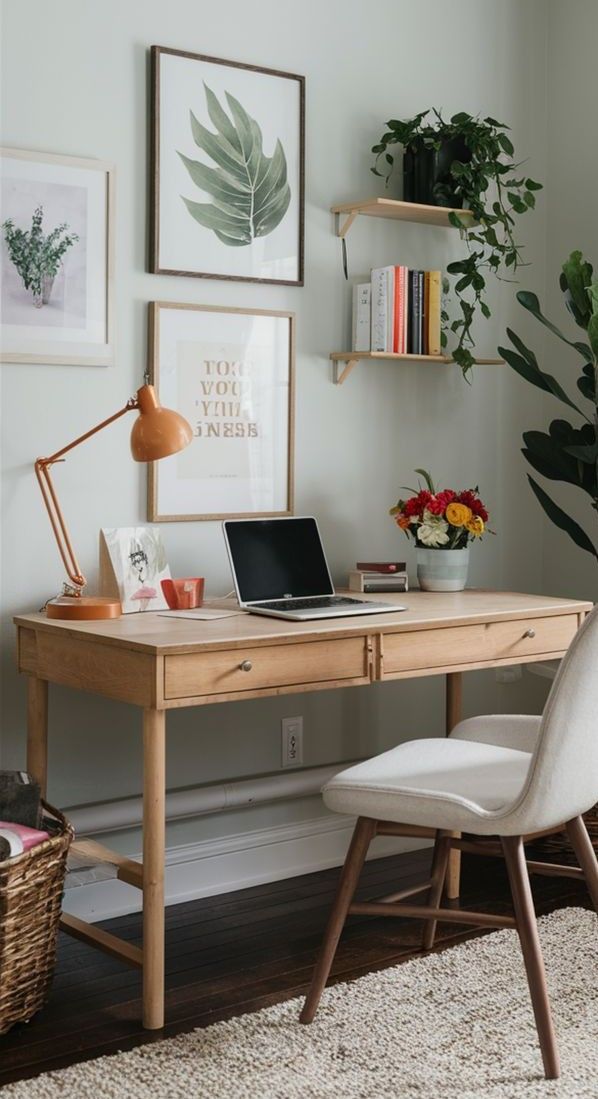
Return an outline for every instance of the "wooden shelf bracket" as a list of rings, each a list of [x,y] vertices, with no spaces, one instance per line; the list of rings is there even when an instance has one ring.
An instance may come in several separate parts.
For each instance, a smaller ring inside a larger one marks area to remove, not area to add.
[[[357,355],[353,358],[349,358],[344,361],[344,366],[342,366],[342,360],[333,360],[333,365],[334,383],[337,385],[342,385],[360,360],[360,356]]]

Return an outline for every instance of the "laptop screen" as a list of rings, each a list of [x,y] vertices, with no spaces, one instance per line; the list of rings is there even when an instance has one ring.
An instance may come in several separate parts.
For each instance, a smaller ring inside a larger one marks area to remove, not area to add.
[[[226,521],[223,525],[239,598],[242,603],[246,603],[292,597],[305,597],[335,594],[315,518],[293,518]]]

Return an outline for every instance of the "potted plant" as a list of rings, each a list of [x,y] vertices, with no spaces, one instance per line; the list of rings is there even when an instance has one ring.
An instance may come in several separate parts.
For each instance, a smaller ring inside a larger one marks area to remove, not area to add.
[[[390,511],[400,529],[415,540],[417,559],[417,576],[420,588],[427,591],[460,591],[466,587],[469,563],[469,543],[481,538],[487,529],[488,512],[480,498],[477,488],[456,492],[450,489],[436,490],[429,473],[422,469],[416,469],[425,482],[425,489],[420,483],[417,489],[404,488],[413,495],[405,500],[401,498]]]
[[[512,347],[500,347],[499,352],[513,369],[529,383],[554,396],[576,414],[576,425],[564,419],[553,419],[547,431],[526,431],[523,436],[524,446],[522,453],[533,469],[547,479],[573,485],[588,496],[595,524],[598,511],[598,280],[594,278],[592,265],[586,261],[580,251],[574,251],[563,265],[559,282],[570,315],[587,338],[580,340],[565,334],[542,313],[537,296],[529,291],[517,292],[518,302],[553,334],[580,357],[583,364],[577,382],[577,389],[589,408],[572,399],[554,376],[540,368],[536,356],[511,329],[506,329]],[[528,474],[530,486],[549,519],[569,536],[578,547],[598,558],[595,533],[591,538],[568,512],[557,505],[549,494]]]
[[[448,264],[447,271],[456,277],[454,287],[460,313],[448,326],[458,342],[451,353],[466,376],[474,363],[472,325],[477,311],[487,318],[492,314],[485,299],[486,271],[498,277],[514,273],[522,263],[521,248],[514,236],[515,217],[535,207],[535,193],[542,185],[519,171],[521,166],[514,161],[514,147],[506,131],[510,128],[491,117],[482,118],[461,111],[446,122],[439,110],[420,112],[410,120],[390,120],[378,143],[371,148],[376,157],[372,170],[376,176],[385,176],[387,187],[396,162],[389,148],[397,144],[403,148],[404,197],[406,201],[451,207],[449,222],[459,229],[467,247],[467,258]],[[463,206],[473,215],[473,220],[455,212]],[[447,334],[443,331],[443,347],[448,346]]]
[[[16,228],[12,219],[5,220],[2,225],[10,259],[21,278],[25,289],[31,292],[34,304],[38,309],[49,302],[55,278],[60,268],[64,256],[68,250],[79,238],[75,232],[66,232],[69,228],[67,223],[58,224],[47,236],[43,231],[43,206],[39,205],[34,211],[30,231]]]

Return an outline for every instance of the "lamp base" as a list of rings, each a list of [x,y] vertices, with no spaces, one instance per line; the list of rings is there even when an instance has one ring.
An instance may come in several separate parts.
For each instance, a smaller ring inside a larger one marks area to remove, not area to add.
[[[48,601],[46,608],[46,616],[52,619],[75,620],[98,620],[113,619],[121,616],[122,610],[120,601],[105,597],[95,596],[61,596]]]

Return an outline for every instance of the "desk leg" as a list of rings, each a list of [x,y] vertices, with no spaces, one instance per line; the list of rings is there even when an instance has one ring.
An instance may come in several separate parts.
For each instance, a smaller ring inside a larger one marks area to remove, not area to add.
[[[46,796],[47,778],[48,706],[48,681],[30,675],[28,679],[27,716],[27,770],[40,785],[42,796]]]
[[[446,674],[446,720],[445,729],[447,737],[461,718],[462,696],[462,673],[456,672]],[[448,900],[455,900],[459,898],[460,888],[461,852],[454,849],[450,851],[446,883],[446,894]],[[452,833],[458,837],[460,833]]]
[[[165,711],[146,709],[143,714],[144,762],[143,829],[143,1026],[149,1029],[160,1029],[164,1023],[164,929],[165,792]]]

